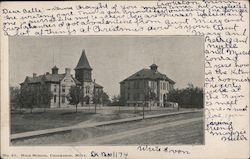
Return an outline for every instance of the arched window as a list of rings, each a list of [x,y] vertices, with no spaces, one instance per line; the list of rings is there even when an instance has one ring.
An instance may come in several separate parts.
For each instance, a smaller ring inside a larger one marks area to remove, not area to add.
[[[86,93],[87,95],[90,91],[90,89],[88,85],[86,88]]]
[[[54,103],[56,103],[56,97],[58,96],[54,95]]]

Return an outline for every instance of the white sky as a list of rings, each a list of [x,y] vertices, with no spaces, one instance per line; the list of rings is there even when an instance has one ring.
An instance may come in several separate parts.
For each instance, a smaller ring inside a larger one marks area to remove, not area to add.
[[[9,45],[10,55],[10,86],[17,86],[24,80],[26,76],[32,76],[32,73],[43,74],[46,72],[51,72],[51,68],[55,65],[59,68],[59,73],[64,73],[66,67],[70,67],[73,76],[75,72],[74,69],[81,55],[82,49],[86,49],[86,54],[90,64],[93,69],[92,74],[92,78],[96,80],[97,83],[101,84],[109,95],[119,94],[119,82],[143,68],[148,68],[153,62],[157,64],[160,72],[165,74],[170,78],[176,82],[175,88],[182,88],[187,86],[187,83],[192,83],[196,86],[203,87],[204,75],[204,45],[202,37],[194,36],[49,36],[45,37],[10,37]],[[53,62],[53,53],[54,55],[54,65]]]

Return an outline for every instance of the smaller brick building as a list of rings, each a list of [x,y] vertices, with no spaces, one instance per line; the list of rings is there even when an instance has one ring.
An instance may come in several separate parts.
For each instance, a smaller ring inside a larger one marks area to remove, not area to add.
[[[166,106],[167,99],[167,95],[169,91],[174,89],[174,86],[175,82],[169,78],[164,74],[163,74],[158,71],[158,67],[156,64],[152,64],[149,69],[143,69],[139,71],[120,82],[120,90],[121,100],[125,105],[132,106],[136,105],[136,104],[140,105],[144,103],[145,101],[147,104],[151,101],[146,101],[148,97],[149,92],[153,92],[156,96],[154,102],[150,104],[152,104],[156,106]]]

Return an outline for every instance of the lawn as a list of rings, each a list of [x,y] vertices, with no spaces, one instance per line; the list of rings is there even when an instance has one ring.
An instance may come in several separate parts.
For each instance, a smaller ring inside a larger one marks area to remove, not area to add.
[[[123,108],[119,109],[118,107],[99,107],[97,110],[97,114],[94,113],[94,108],[92,107],[91,109],[87,108],[80,108],[76,114],[74,108],[70,109],[49,109],[45,112],[41,111],[34,111],[33,113],[29,113],[29,111],[22,113],[11,113],[11,134],[19,133],[24,132],[30,131],[47,129],[68,126],[70,126],[84,122],[96,122],[114,120],[139,116],[142,116],[142,108],[137,108],[136,110],[132,107]],[[167,113],[177,111],[176,109],[166,109],[162,108],[149,110],[151,109],[147,108],[145,110],[145,115],[158,114]]]
[[[174,145],[178,144],[185,145],[191,145],[189,144],[195,145],[199,145],[204,144],[204,134],[203,123],[204,122],[201,121],[190,124],[190,125],[186,124],[177,126],[173,126],[171,127],[158,130],[147,133],[142,134],[144,135],[135,135],[131,137],[114,141],[111,143],[105,143],[107,144],[118,145],[120,144],[125,145],[146,144],[165,144]]]
[[[182,115],[176,115],[165,117],[148,119],[137,121],[125,123],[110,125],[81,129],[71,130],[73,131],[57,134],[53,134],[46,136],[42,136],[34,138],[31,138],[23,140],[12,141],[12,145],[56,145],[72,143],[81,141],[85,144],[82,145],[92,145],[96,143],[85,143],[85,140],[108,135],[128,131],[155,125],[158,124],[173,122],[175,121],[189,119],[203,116],[203,112],[194,113]],[[146,143],[149,144],[203,144],[204,140],[203,127],[203,121],[199,121],[190,125],[187,124],[178,126],[174,126],[167,129],[163,129],[143,134],[144,135],[136,135],[126,139],[117,140],[106,144],[113,144],[111,145],[122,144],[128,144],[130,145]]]
[[[94,115],[94,113],[90,112],[79,112],[77,113],[69,111],[50,111],[48,112],[37,112],[30,114],[32,113],[21,113],[23,114],[17,113],[12,113],[11,116],[11,134],[23,132],[38,130],[53,128],[66,126],[70,126],[89,119],[90,117]]]

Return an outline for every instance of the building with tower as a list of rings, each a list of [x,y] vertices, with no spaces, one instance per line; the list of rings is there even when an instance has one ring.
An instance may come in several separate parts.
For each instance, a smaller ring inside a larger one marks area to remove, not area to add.
[[[74,70],[75,70],[75,77],[80,84],[83,89],[83,95],[85,99],[85,104],[89,104],[93,103],[93,95],[103,91],[103,87],[95,82],[95,80],[92,80],[92,69],[90,65],[86,56],[85,50],[83,50],[80,58],[77,65]]]
[[[34,72],[32,77],[27,76],[24,81],[20,84],[21,86],[21,90],[26,87],[32,88],[33,89],[37,89],[41,88],[42,84],[44,87],[44,85],[52,91],[53,97],[50,102],[50,104],[46,107],[51,108],[55,108],[66,107],[70,104],[69,103],[66,97],[68,96],[69,90],[71,86],[76,86],[76,85],[82,88],[85,101],[84,105],[85,104],[89,104],[93,103],[93,97],[94,95],[102,92],[103,91],[103,87],[95,82],[95,80],[92,80],[92,69],[90,65],[86,56],[85,50],[83,50],[80,58],[77,65],[74,70],[75,70],[75,78],[71,73],[71,69],[69,68],[65,68],[65,72],[63,73],[59,73],[59,68],[55,66],[51,69],[51,73],[47,72],[45,74],[37,76]]]
[[[137,105],[141,105],[145,103],[148,105],[150,101],[151,106],[152,105],[159,106],[167,106],[167,96],[168,92],[174,89],[174,86],[175,82],[169,78],[164,74],[163,74],[158,71],[158,67],[156,64],[152,64],[149,70],[145,68],[137,72],[120,82],[120,89],[121,101],[126,105],[132,106]]]

